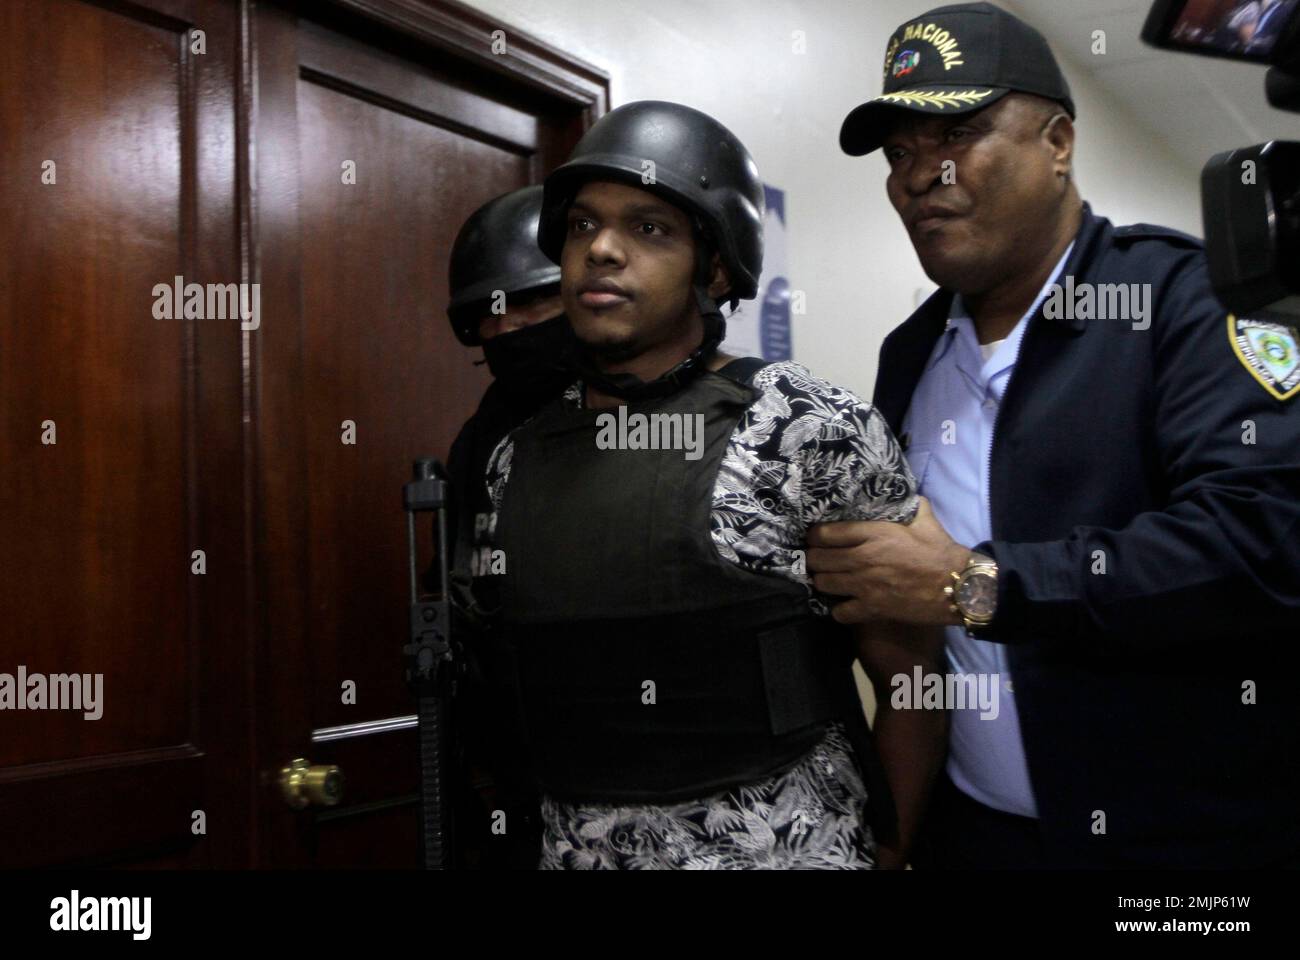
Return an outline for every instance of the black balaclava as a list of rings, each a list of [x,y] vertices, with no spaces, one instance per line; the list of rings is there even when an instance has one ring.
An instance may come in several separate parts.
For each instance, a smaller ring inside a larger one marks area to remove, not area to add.
[[[562,315],[484,340],[481,345],[488,368],[503,390],[512,395],[525,397],[557,392],[574,379],[569,363],[576,341],[567,317]]]

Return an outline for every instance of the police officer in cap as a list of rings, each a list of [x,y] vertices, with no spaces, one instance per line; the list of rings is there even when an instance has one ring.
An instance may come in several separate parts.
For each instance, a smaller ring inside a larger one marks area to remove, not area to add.
[[[1115,226],[1082,202],[1072,174],[1075,106],[1043,36],[1007,12],[981,2],[935,9],[908,21],[890,39],[884,63],[884,93],[850,112],[840,133],[843,150],[856,157],[880,149],[889,166],[886,191],[936,292],[884,341],[874,399],[903,443],[925,500],[913,524],[834,523],[811,531],[809,561],[818,588],[849,597],[833,614],[848,623],[884,616],[946,627],[950,671],[997,682],[998,710],[953,709],[950,754],[916,863],[950,867],[1211,867],[1295,864],[1300,857],[1300,726],[1297,715],[1295,622],[1300,605],[1300,363],[1295,320],[1266,314],[1233,317],[1215,300],[1199,240],[1156,225]]]
[[[528,750],[542,794],[543,868],[866,868],[899,864],[916,818],[912,811],[942,757],[943,716],[881,712],[878,758],[851,675],[856,653],[875,682],[937,661],[943,637],[929,630],[930,648],[885,629],[858,639],[831,620],[803,570],[803,539],[808,523],[823,519],[908,520],[917,508],[912,479],[883,420],[871,406],[793,363],[731,358],[717,351],[726,330],[720,304],[756,297],[762,258],[763,187],[744,144],[715,119],[683,105],[643,100],[603,116],[546,182],[539,245],[562,268],[562,298],[580,344],[579,377],[562,395],[501,443],[488,469],[494,507],[493,544],[504,556],[504,570],[480,581],[496,585],[501,632],[514,651]],[[885,768],[899,802],[895,818]]]
[[[519,736],[512,698],[500,696],[500,669],[493,656],[487,622],[473,602],[473,580],[491,565],[486,526],[490,512],[483,480],[489,455],[500,440],[555,396],[572,378],[563,365],[574,341],[559,295],[560,270],[536,246],[543,187],[536,185],[509,192],[486,203],[470,216],[456,236],[450,256],[448,318],[458,339],[467,346],[481,346],[493,379],[474,414],[457,435],[448,458],[451,574],[458,629],[469,670],[457,701],[454,722],[467,777],[489,785],[480,789],[481,802],[463,788],[457,796],[460,805],[455,834],[458,858],[463,866],[533,868],[537,858],[537,802],[518,751]],[[506,831],[493,830],[497,810],[504,812]],[[436,581],[436,569],[426,579]]]

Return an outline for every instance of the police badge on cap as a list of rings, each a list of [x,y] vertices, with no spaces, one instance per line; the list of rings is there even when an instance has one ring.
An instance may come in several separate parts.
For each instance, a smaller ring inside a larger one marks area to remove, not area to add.
[[[858,157],[878,149],[887,133],[889,119],[900,110],[939,114],[962,114],[992,105],[1012,90],[1036,94],[1062,103],[1072,119],[1076,115],[1069,88],[1044,37],[1018,18],[986,2],[938,7],[899,27],[889,41],[883,65],[883,94],[858,106],[845,119],[839,136],[842,150]]]

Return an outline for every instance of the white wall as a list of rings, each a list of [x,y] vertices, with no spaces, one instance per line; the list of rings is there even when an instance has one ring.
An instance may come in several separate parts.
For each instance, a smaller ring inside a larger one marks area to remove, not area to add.
[[[941,3],[937,0],[813,0],[654,0],[469,0],[472,5],[499,19],[506,31],[515,26],[610,72],[611,107],[642,98],[683,102],[717,117],[748,145],[765,181],[786,191],[791,286],[806,292],[808,313],[793,320],[794,356],[820,376],[870,396],[880,342],[931,288],[884,193],[886,166],[880,155],[853,159],[839,151],[838,134],[843,117],[855,105],[878,94],[885,46],[895,27]],[[1198,172],[1146,134],[1134,118],[1075,64],[1062,61],[1079,111],[1076,174],[1082,193],[1096,211],[1119,223],[1147,220],[1200,234]],[[806,53],[793,53],[793,32],[804,31]]]

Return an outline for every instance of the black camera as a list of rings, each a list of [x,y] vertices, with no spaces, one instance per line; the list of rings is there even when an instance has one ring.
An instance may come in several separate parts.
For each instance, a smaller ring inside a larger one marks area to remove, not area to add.
[[[1210,275],[1216,293],[1225,306],[1239,315],[1268,309],[1300,316],[1300,142],[1274,141],[1260,145],[1226,151],[1211,158],[1202,171],[1202,210]],[[1203,55],[1243,60],[1268,65],[1264,92],[1271,107],[1300,113],[1300,0],[1156,0],[1143,27],[1142,39],[1152,46]]]

